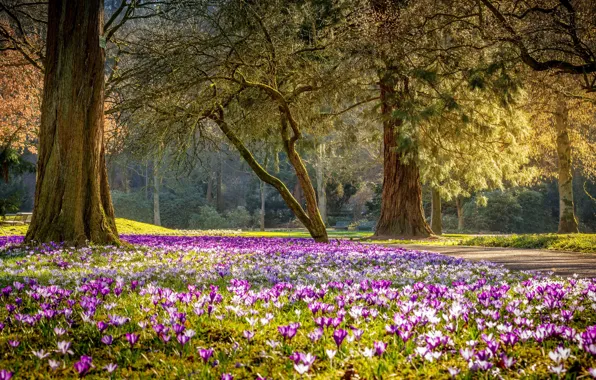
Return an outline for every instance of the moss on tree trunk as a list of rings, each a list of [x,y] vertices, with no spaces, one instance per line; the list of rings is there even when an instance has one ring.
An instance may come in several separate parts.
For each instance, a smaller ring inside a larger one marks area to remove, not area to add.
[[[568,131],[568,111],[566,101],[562,99],[558,102],[555,114],[555,124],[557,132],[557,138],[556,142],[558,159],[558,179],[559,201],[560,212],[559,219],[558,233],[579,233],[578,222],[575,215],[573,192],[573,180],[571,158],[571,144]]]
[[[442,203],[440,194],[438,190],[432,187],[431,194],[432,192],[431,203],[431,229],[435,235],[442,235]]]
[[[104,101],[104,72],[105,54],[100,45],[100,36],[103,32],[103,0],[51,0],[49,4],[45,72],[40,131],[35,204],[32,220],[25,240],[29,242],[63,241],[71,244],[80,245],[90,242],[105,244],[119,242],[109,189],[103,137],[104,127],[103,105]]]
[[[404,119],[395,116],[395,111],[399,110],[402,105],[402,100],[408,90],[407,78],[401,77],[392,69],[387,69],[381,76],[380,84],[381,96],[381,110],[383,118],[384,144],[383,184],[381,206],[381,213],[376,228],[375,237],[382,238],[419,238],[431,236],[432,232],[424,217],[422,205],[422,195],[419,170],[411,148],[405,148],[397,142]],[[409,159],[404,159],[405,155],[410,155]]]

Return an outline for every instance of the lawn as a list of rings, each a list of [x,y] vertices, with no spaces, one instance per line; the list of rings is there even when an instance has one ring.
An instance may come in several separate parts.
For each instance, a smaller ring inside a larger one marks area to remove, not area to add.
[[[493,235],[444,234],[439,238],[412,240],[401,239],[397,240],[368,240],[372,243],[387,244],[405,244],[437,246],[455,245],[470,246],[503,247],[530,249],[539,249],[588,253],[596,253],[596,234],[563,234],[545,233],[547,234]],[[242,232],[241,236],[264,237],[309,237],[308,233],[304,230],[261,231]],[[357,240],[370,238],[373,232],[357,231],[342,231],[328,230],[330,238],[339,239],[352,239]]]
[[[490,235],[483,236],[464,234],[444,234],[439,238],[416,240],[367,240],[371,243],[390,244],[437,245],[441,246],[450,245],[521,248],[528,249],[538,249],[592,253],[596,253],[596,234],[572,234],[564,235],[552,234]],[[116,222],[119,233],[124,234],[147,234],[199,236],[203,235],[214,236],[228,236],[294,238],[310,238],[309,233],[304,229],[287,229],[259,231],[210,230],[206,231],[196,230],[176,230],[121,218],[117,218]],[[338,230],[328,229],[330,239],[362,240],[370,238],[374,233],[368,231]],[[27,226],[0,226],[0,236],[20,236],[26,234]]]
[[[14,378],[115,378],[286,379],[427,378],[472,378],[513,377],[546,378],[559,375],[577,377],[596,373],[596,282],[590,279],[562,278],[507,270],[497,265],[376,245],[345,241],[324,245],[301,239],[195,236],[124,235],[127,247],[67,248],[54,244],[32,249],[5,247],[0,253],[0,380],[14,373]]]

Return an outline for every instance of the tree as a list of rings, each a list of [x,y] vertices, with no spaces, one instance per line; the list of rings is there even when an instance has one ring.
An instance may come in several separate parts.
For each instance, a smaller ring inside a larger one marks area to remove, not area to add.
[[[128,65],[123,66],[119,75],[126,77],[127,70],[135,70],[135,75],[128,82],[132,100],[120,107],[141,111],[139,104],[144,103],[143,113],[149,109],[170,125],[162,136],[170,143],[180,143],[181,136],[186,136],[186,144],[216,126],[231,145],[235,147],[259,179],[274,187],[295,215],[317,241],[328,241],[327,233],[318,208],[316,193],[301,151],[305,133],[313,132],[302,113],[320,107],[317,95],[330,85],[335,85],[337,79],[333,74],[337,71],[336,50],[328,49],[324,42],[332,43],[334,36],[324,22],[320,28],[309,4],[291,4],[280,14],[278,4],[273,3],[251,4],[241,1],[223,1],[206,7],[200,4],[179,12],[188,21],[184,25],[160,23],[159,29],[145,30],[139,37],[143,42],[135,46],[139,49]],[[262,167],[251,150],[249,145],[257,139],[268,141],[274,138],[282,148],[295,173],[297,182],[306,203],[304,207],[298,202],[285,183]],[[144,85],[144,94],[132,89],[146,77],[150,77],[150,85]],[[157,69],[159,73],[139,72],[138,67]],[[164,47],[159,52],[145,47],[153,44]]]
[[[30,242],[64,241],[73,244],[81,245],[89,241],[108,244],[119,243],[107,177],[103,139],[104,118],[103,114],[105,53],[99,39],[103,32],[103,0],[94,0],[79,2],[71,0],[60,1],[56,0],[49,3],[44,86],[41,110],[41,123],[39,139],[39,154],[34,213],[26,238]]]
[[[594,136],[595,127],[593,121],[596,114],[596,101],[592,93],[586,94],[573,89],[570,78],[545,78],[545,74],[529,73],[527,85],[532,100],[526,104],[527,111],[532,117],[533,133],[531,137],[534,163],[543,178],[557,178],[558,183],[559,207],[559,233],[573,233],[579,231],[579,222],[576,216],[575,204],[573,192],[573,182],[574,172],[591,178],[595,170],[596,152],[596,140]]]
[[[13,51],[8,50],[0,55],[0,167],[1,177],[5,182],[9,182],[9,170],[23,165],[21,154],[27,151],[35,154],[36,148],[34,143],[37,132],[39,119],[42,77],[39,70],[21,60],[20,55]]]
[[[424,212],[422,208],[422,193],[419,170],[416,160],[417,150],[415,146],[408,142],[404,143],[399,139],[407,139],[407,135],[402,132],[404,118],[394,116],[400,111],[405,97],[409,96],[409,81],[407,77],[397,74],[395,69],[391,67],[380,76],[381,99],[381,113],[383,117],[384,154],[383,181],[383,187],[381,205],[381,213],[375,231],[375,237],[384,238],[399,236],[400,237],[425,237],[430,236],[432,232],[424,217]]]
[[[435,102],[422,113],[428,116],[420,120],[420,161],[422,181],[431,187],[431,225],[434,232],[442,230],[440,212],[442,198],[449,200],[455,197],[468,197],[477,192],[492,189],[503,189],[505,185],[517,185],[531,182],[537,173],[528,167],[530,147],[530,126],[527,115],[523,109],[527,96],[522,89],[518,74],[514,68],[503,63],[478,60],[477,67],[462,75],[454,75],[448,80],[436,84],[435,88],[444,94],[444,102]]]
[[[532,0],[521,2],[510,0],[479,0],[493,17],[480,20],[479,27],[486,31],[486,38],[505,42],[513,46],[519,53],[519,57],[523,63],[533,70],[540,72],[547,71],[573,76],[580,80],[579,84],[585,91],[596,91],[596,39],[592,31],[596,28],[596,8],[592,0]]]
[[[588,92],[596,91],[596,39],[592,33],[596,26],[596,8],[591,0],[568,1],[570,0],[530,1],[521,4],[510,0],[480,0],[492,16],[488,24],[482,26],[493,31],[490,38],[496,38],[512,45],[519,53],[520,60],[535,72],[552,72],[562,76],[567,76],[568,90],[577,86]],[[578,223],[575,217],[572,189],[573,177],[571,169],[571,153],[572,149],[567,128],[568,113],[565,101],[557,102],[555,115],[557,130],[557,148],[559,168],[559,180],[560,214],[559,233],[571,233],[578,232]]]

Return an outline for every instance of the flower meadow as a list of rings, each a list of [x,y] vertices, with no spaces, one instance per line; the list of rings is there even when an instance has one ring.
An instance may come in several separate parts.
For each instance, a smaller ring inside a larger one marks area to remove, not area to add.
[[[240,237],[123,235],[128,246],[72,248],[53,243],[34,248],[20,247],[21,237],[0,238],[0,380],[14,378],[102,378],[313,379],[456,378],[563,378],[596,377],[596,281],[591,279],[565,278],[536,273],[510,271],[493,263],[468,261],[430,253],[343,241],[323,245],[304,239],[245,238]]]

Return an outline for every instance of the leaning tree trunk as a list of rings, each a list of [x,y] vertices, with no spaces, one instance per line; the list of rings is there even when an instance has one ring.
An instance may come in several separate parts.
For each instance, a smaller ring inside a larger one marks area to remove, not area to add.
[[[318,242],[328,242],[328,237],[326,227],[319,210],[315,191],[311,180],[303,161],[296,148],[296,142],[300,136],[291,124],[296,121],[288,120],[287,116],[282,113],[281,130],[282,139],[284,143],[284,147],[289,160],[295,171],[306,205],[306,211],[309,218],[309,224],[305,226],[309,231],[314,240]],[[291,137],[289,131],[292,128],[292,135]]]
[[[442,208],[440,192],[437,189],[433,188],[431,190],[432,197],[431,195],[431,229],[435,235],[442,235]]]
[[[318,242],[329,242],[326,229],[316,206],[316,197],[305,166],[295,150],[291,141],[284,138],[287,152],[291,162],[295,169],[299,182],[306,182],[305,186],[308,190],[310,184],[310,191],[305,191],[303,186],[307,207],[306,212],[284,183],[278,178],[267,172],[266,168],[263,168],[230,127],[223,118],[223,113],[221,110],[219,117],[213,116],[212,117],[226,137],[236,148],[244,159],[261,181],[263,181],[272,186],[276,189],[286,204],[297,218],[307,229],[314,240]],[[285,131],[283,136],[287,136],[287,131]]]
[[[153,165],[153,207],[154,219],[153,223],[158,226],[161,226],[160,205],[160,182],[158,162],[154,162]]]
[[[104,244],[119,243],[108,183],[103,135],[104,127],[103,105],[104,101],[104,73],[105,53],[100,44],[100,37],[103,33],[103,0],[50,0],[48,10],[48,24],[46,48],[46,59],[40,133],[34,213],[26,238],[28,242],[62,241],[71,244],[81,245],[90,242]]]
[[[568,110],[565,100],[560,100],[557,105],[555,116],[555,124],[557,132],[557,140],[556,140],[558,159],[558,179],[559,201],[559,208],[560,206],[558,233],[579,233],[578,222],[575,216],[573,193],[573,180],[571,160],[571,144],[568,131]]]
[[[407,92],[407,78],[399,78],[394,71],[389,69],[382,76],[380,82],[384,137],[384,164],[381,212],[374,236],[380,238],[398,238],[402,237],[413,238],[430,236],[432,232],[424,217],[424,212],[422,206],[422,193],[418,166],[414,158],[405,161],[403,155],[413,153],[401,150],[398,141],[398,136],[403,123],[403,119],[394,117],[394,113],[401,105],[401,99]],[[397,89],[398,85],[402,88]]]

